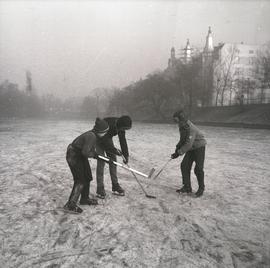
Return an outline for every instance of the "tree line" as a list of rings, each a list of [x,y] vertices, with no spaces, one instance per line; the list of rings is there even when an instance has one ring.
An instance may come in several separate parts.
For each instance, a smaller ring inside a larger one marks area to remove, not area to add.
[[[190,114],[198,107],[216,105],[214,106],[225,105],[225,99],[230,101],[227,105],[244,102],[241,98],[244,94],[249,98],[255,92],[255,88],[260,90],[259,95],[262,104],[266,89],[270,89],[270,44],[255,57],[253,80],[242,78],[237,73],[237,67],[238,54],[236,46],[230,47],[227,56],[209,66],[205,72],[202,67],[202,55],[195,55],[190,62],[184,63],[180,61],[172,68],[168,68],[162,71],[157,71],[147,75],[145,78],[135,82],[121,89],[98,89],[92,90],[88,96],[63,99],[50,94],[40,97],[32,93],[32,84],[31,75],[28,71],[26,78],[27,85],[26,90],[19,90],[18,85],[5,80],[0,86],[0,117],[33,117],[75,119],[86,119],[111,115],[115,115],[128,114],[136,120],[155,121],[168,121],[171,117],[171,115],[176,109],[183,108]]]
[[[19,89],[18,85],[7,80],[0,84],[0,118],[33,118],[66,119],[93,119],[97,116],[101,116],[106,113],[108,105],[108,99],[110,95],[108,95],[106,89],[98,89],[94,90],[94,94],[83,97],[73,97],[62,99],[64,98],[57,97],[52,94],[47,94],[40,97],[28,89],[32,85],[28,83],[25,90]]]
[[[198,107],[250,104],[255,103],[265,103],[270,101],[266,96],[266,91],[270,89],[270,44],[266,44],[254,57],[248,58],[249,62],[250,73],[238,73],[242,71],[239,62],[246,59],[240,59],[237,46],[233,45],[228,47],[226,56],[222,57],[214,54],[212,59],[208,65],[203,65],[203,55],[199,54],[193,57],[191,61],[184,63],[180,61],[172,68],[150,74],[146,78],[133,83],[122,89],[114,93],[109,106],[109,112],[119,114],[128,113],[136,119],[154,121],[167,121],[171,116],[172,112],[182,107],[191,115]]]
[[[131,84],[124,88],[115,92],[110,101],[109,108],[109,113],[116,114],[122,114],[127,113],[137,120],[156,121],[167,121],[175,110],[181,107],[189,111],[191,111],[193,107],[204,101],[205,97],[202,90],[200,81],[201,79],[201,70],[200,66],[201,62],[199,57],[193,59],[193,61],[188,64],[184,64],[180,62],[173,68],[162,71],[157,71],[151,74],[147,75],[147,77]]]

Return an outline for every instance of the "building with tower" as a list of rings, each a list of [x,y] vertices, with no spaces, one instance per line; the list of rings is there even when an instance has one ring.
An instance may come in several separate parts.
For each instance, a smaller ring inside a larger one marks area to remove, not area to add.
[[[175,52],[175,48],[173,46],[171,49],[171,54],[169,59],[168,60],[168,69],[173,68],[179,63],[186,64],[190,63],[192,59],[192,56],[193,48],[191,48],[191,47],[189,39],[187,39],[187,42],[185,48],[181,50],[181,54],[179,58],[176,58]]]
[[[193,50],[190,45],[189,39],[187,39],[187,42],[185,48],[183,50],[183,57],[181,59],[184,64],[187,64],[191,62],[192,58],[191,59],[192,54],[192,50]]]
[[[197,52],[191,47],[189,39],[188,39],[182,54],[179,58],[176,57],[174,46],[171,50],[171,55],[167,70],[168,73],[173,73],[177,64],[188,64],[192,62],[194,57],[199,58],[201,71],[199,76],[201,87],[202,95],[199,105],[204,106],[219,106],[236,104],[237,103],[242,104],[260,103],[269,102],[270,98],[270,89],[265,87],[262,83],[263,79],[263,73],[258,66],[258,56],[263,49],[263,46],[240,43],[220,43],[214,47],[212,30],[210,26],[207,33],[204,47]]]

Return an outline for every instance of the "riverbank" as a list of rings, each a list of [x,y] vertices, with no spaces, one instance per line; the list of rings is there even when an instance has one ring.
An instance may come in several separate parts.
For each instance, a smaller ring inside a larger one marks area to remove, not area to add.
[[[251,104],[249,105],[241,105],[217,107],[199,107],[195,109],[189,117],[195,124],[201,125],[223,127],[245,128],[266,129],[270,129],[270,104]],[[78,115],[70,114],[56,114],[54,115],[46,116],[35,118],[31,118],[33,119],[49,121],[59,121],[63,120],[72,121],[91,121],[95,120],[96,114],[89,114],[88,118],[83,118]],[[134,121],[145,123],[173,123],[172,114],[167,114],[165,119],[160,119],[153,115],[148,117],[143,117],[142,115],[139,117],[131,113],[130,115]],[[27,120],[27,118],[8,117],[10,118],[0,118],[0,123],[9,121],[18,120]],[[112,116],[118,116],[113,114],[105,114],[101,117]]]
[[[229,127],[251,128],[266,129],[270,129],[270,104],[252,104],[248,105],[239,106],[241,105],[234,106],[212,107],[204,107],[198,108],[193,112],[191,116],[191,120],[200,125],[216,126]]]

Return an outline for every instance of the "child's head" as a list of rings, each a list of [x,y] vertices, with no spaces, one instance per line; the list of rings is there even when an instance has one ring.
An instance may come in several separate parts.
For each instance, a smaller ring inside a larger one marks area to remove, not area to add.
[[[187,117],[184,111],[185,110],[180,109],[182,110],[179,110],[173,114],[173,116],[174,122],[178,123],[180,126],[185,124],[187,121]]]
[[[109,125],[108,124],[105,120],[98,118],[96,118],[95,124],[93,130],[94,128],[94,130],[97,135],[97,136],[102,137],[107,133],[109,129]]]
[[[118,118],[116,125],[118,130],[127,130],[131,129],[132,125],[132,121],[130,117],[126,115],[123,116],[119,117],[121,118]]]

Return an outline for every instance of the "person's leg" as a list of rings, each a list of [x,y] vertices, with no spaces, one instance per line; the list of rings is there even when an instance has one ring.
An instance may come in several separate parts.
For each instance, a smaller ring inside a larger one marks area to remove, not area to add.
[[[67,151],[66,159],[70,169],[73,177],[74,183],[68,202],[66,203],[64,207],[65,209],[79,213],[81,213],[83,210],[79,207],[77,205],[78,200],[80,196],[85,185],[85,170],[84,166],[85,164],[82,157],[71,148],[70,147]]]
[[[190,151],[186,153],[181,163],[181,168],[182,178],[184,186],[182,191],[179,192],[192,192],[191,182],[190,179],[190,175],[193,161],[193,156],[192,151]]]
[[[109,168],[112,185],[112,190],[115,194],[123,196],[125,193],[121,186],[119,184],[117,174],[117,167],[115,164],[111,163],[110,165],[109,163]],[[109,151],[106,151],[106,155],[113,161],[117,161],[117,159],[116,155]],[[114,146],[113,139],[107,139],[106,142],[107,146],[113,148]]]
[[[84,178],[83,186],[84,186],[82,190],[81,197],[81,201],[89,199],[90,185],[90,183],[93,179],[91,169],[87,158],[86,157],[83,161],[84,171],[84,175],[85,173],[83,180]]]
[[[112,189],[113,193],[124,197],[125,193],[121,186],[119,184],[117,174],[117,167],[116,165],[111,163],[110,165],[109,163],[110,177],[111,175]],[[117,159],[116,155],[109,152],[106,152],[106,155],[113,161],[117,161]]]
[[[80,204],[83,205],[97,205],[98,203],[96,199],[92,199],[89,197],[90,187],[90,182],[93,180],[92,175],[91,169],[87,158],[85,158],[84,161],[84,174],[85,172],[84,179],[83,188],[81,194]]]
[[[77,204],[79,197],[81,194],[81,192],[83,188],[83,184],[76,180],[75,179],[72,191],[69,198],[69,201],[75,204]]]
[[[204,169],[205,151],[205,147],[202,147],[195,150],[194,151],[194,160],[196,164],[194,171],[195,174],[197,178],[198,184],[199,187],[197,193],[196,191],[196,196],[200,197],[203,193],[205,188],[204,181]]]
[[[77,206],[77,203],[80,195],[83,188],[83,182],[82,184],[76,175],[76,169],[75,169],[71,166],[69,166],[73,177],[74,182],[72,190],[67,203],[64,206],[65,209],[79,213],[81,213],[83,210]]]
[[[103,198],[105,198],[106,195],[104,187],[104,172],[105,162],[99,159],[97,161],[96,176],[97,188],[96,192],[98,197]],[[97,145],[96,150],[98,154],[104,156],[104,149],[99,145]]]
[[[117,171],[117,166],[115,164],[111,163],[110,162],[109,167],[110,174],[112,185],[116,185],[118,184]],[[113,161],[117,161],[117,159],[116,155],[106,151],[106,153],[107,157],[111,159]]]

